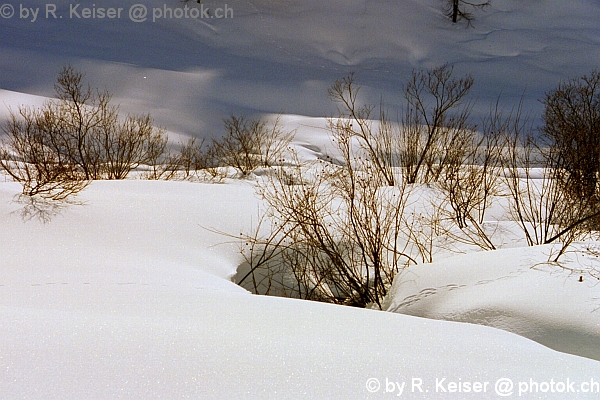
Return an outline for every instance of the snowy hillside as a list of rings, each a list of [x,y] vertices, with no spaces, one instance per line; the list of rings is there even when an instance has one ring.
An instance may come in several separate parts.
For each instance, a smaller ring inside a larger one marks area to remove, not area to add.
[[[436,253],[434,263],[414,265],[397,275],[383,306],[385,312],[290,299],[252,295],[232,281],[244,260],[240,252],[241,241],[214,232],[249,234],[255,229],[265,207],[254,187],[269,174],[215,183],[131,180],[96,181],[67,203],[34,201],[20,195],[21,186],[0,173],[0,398],[74,398],[346,399],[402,397],[413,398],[597,398],[600,391],[600,267],[598,242],[576,244],[559,265],[547,263],[551,246],[528,247],[500,200],[485,219],[496,228],[500,250],[483,252],[459,246]],[[335,152],[325,119],[338,111],[326,94],[333,81],[355,71],[361,101],[378,104],[382,99],[394,117],[402,106],[401,89],[413,70],[452,63],[456,75],[473,74],[474,116],[484,115],[499,94],[503,105],[515,106],[523,95],[524,108],[539,122],[540,99],[562,80],[581,76],[600,66],[600,4],[594,0],[491,0],[491,7],[476,11],[472,27],[447,21],[440,0],[203,0],[201,6],[194,1],[162,0],[83,2],[26,0],[0,5],[0,120],[21,105],[39,106],[53,94],[57,72],[67,63],[84,72],[92,87],[108,88],[124,113],[150,113],[177,144],[187,137],[212,138],[224,134],[223,118],[244,114],[274,119],[278,113],[285,129],[297,132],[292,146],[303,160],[321,160]],[[427,185],[414,190],[411,205],[416,213],[434,191]],[[209,18],[177,18],[174,10],[185,10],[208,8]],[[133,6],[148,11],[141,22],[133,22]],[[113,18],[99,18],[100,8],[118,10]],[[231,18],[214,18],[227,7]]]
[[[313,0],[276,1],[266,0],[204,0],[206,7],[213,10],[227,6],[233,9],[233,19],[188,19],[164,18],[152,22],[152,10],[182,6],[178,0],[145,0],[149,20],[136,24],[128,18],[128,11],[135,1],[105,1],[103,7],[116,6],[124,9],[121,19],[84,19],[70,16],[70,1],[57,1],[57,19],[43,15],[44,6],[33,0],[20,2],[26,8],[40,8],[42,12],[36,20],[17,18],[19,7],[16,3],[16,16],[4,19],[0,29],[1,88],[30,94],[51,95],[54,79],[59,69],[68,62],[85,71],[91,83],[111,90],[126,110],[149,112],[170,131],[193,136],[218,136],[222,131],[221,119],[232,113],[281,113],[327,117],[336,109],[328,101],[326,89],[335,80],[354,70],[368,102],[379,103],[380,95],[392,110],[400,104],[400,88],[412,70],[447,63],[454,63],[459,74],[472,74],[475,78],[474,96],[480,99],[480,108],[487,111],[489,102],[501,94],[511,105],[524,93],[526,109],[540,110],[539,99],[562,79],[581,76],[600,65],[598,46],[600,42],[600,6],[593,0],[526,2],[515,0],[494,0],[487,10],[477,12],[473,28],[452,25],[444,18],[440,1],[340,0],[324,2]],[[91,7],[93,2],[85,0],[80,7]]]

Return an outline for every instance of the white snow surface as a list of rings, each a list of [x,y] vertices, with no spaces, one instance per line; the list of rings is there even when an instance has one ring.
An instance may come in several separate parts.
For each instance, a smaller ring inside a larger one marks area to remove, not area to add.
[[[491,326],[516,333],[560,351],[600,360],[600,303],[598,271],[599,262],[596,255],[586,251],[586,244],[576,244],[571,251],[556,264],[547,262],[553,246],[520,247],[451,257],[438,262],[418,265],[410,268],[396,279],[384,309],[390,311],[429,318],[473,323]]]
[[[107,398],[322,399],[393,398],[401,393],[404,398],[498,398],[496,383],[513,382],[511,398],[597,398],[599,391],[588,393],[600,379],[600,300],[597,264],[583,244],[567,256],[562,266],[545,264],[550,247],[522,248],[515,242],[500,251],[438,257],[433,264],[410,267],[395,280],[384,312],[252,295],[230,281],[240,263],[238,243],[212,232],[213,228],[236,235],[255,226],[261,206],[250,181],[213,184],[138,181],[94,182],[71,203],[58,207],[19,198],[20,186],[0,178],[0,398],[103,399]],[[470,73],[476,78],[472,94],[480,100],[473,113],[485,113],[499,94],[510,108],[523,96],[525,108],[539,114],[541,97],[563,80],[583,75],[600,66],[600,4],[594,0],[494,0],[486,12],[477,12],[473,28],[451,25],[443,15],[439,0],[202,0],[208,8],[232,7],[233,19],[151,19],[153,9],[184,6],[179,0],[80,1],[81,7],[123,7],[123,17],[117,20],[76,18],[69,14],[70,0],[54,0],[59,19],[44,16],[47,2],[24,0],[10,3],[16,11],[0,25],[0,120],[21,104],[38,106],[51,96],[57,72],[68,62],[84,72],[91,85],[109,89],[125,113],[150,113],[175,142],[188,136],[214,137],[222,134],[222,119],[235,112],[269,117],[282,112],[284,127],[298,130],[294,146],[304,158],[322,158],[332,151],[324,119],[337,113],[326,92],[333,81],[355,71],[362,101],[378,104],[381,98],[394,116],[401,104],[401,87],[413,70],[451,62],[459,75]],[[130,21],[126,12],[135,3],[147,6],[150,20],[139,24]],[[20,17],[24,8],[40,8],[37,21]],[[450,392],[451,382],[470,384],[471,391]],[[474,394],[475,382],[487,383],[486,390]]]
[[[266,399],[305,398],[325,399],[384,398],[400,393],[394,382],[406,383],[403,394],[406,398],[496,398],[495,385],[499,379],[513,379],[515,397],[519,382],[591,382],[600,380],[600,362],[555,351],[515,334],[483,326],[431,320],[411,316],[287,299],[251,295],[229,281],[240,261],[236,244],[204,228],[217,227],[232,233],[251,226],[258,206],[250,183],[208,184],[179,182],[125,181],[117,182],[95,182],[77,197],[77,202],[55,210],[19,201],[19,184],[0,182],[0,223],[2,227],[0,291],[0,390],[3,398],[248,398]],[[485,393],[447,393],[449,382],[490,382]],[[412,388],[413,379],[421,380],[424,393]],[[544,398],[566,398],[564,393],[544,393]],[[521,311],[538,311],[538,307],[522,304]],[[597,398],[597,394],[578,393],[576,398]],[[366,388],[376,388],[374,378],[382,386],[373,394]],[[471,305],[482,300],[470,298]]]

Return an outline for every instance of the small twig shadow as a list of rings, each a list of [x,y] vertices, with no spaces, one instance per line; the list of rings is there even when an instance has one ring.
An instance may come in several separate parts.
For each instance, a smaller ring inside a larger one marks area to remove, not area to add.
[[[21,194],[15,196],[15,202],[23,206],[19,209],[12,212],[18,215],[26,222],[36,220],[46,224],[50,222],[55,217],[62,214],[63,211],[70,206],[75,205],[82,205],[84,202],[79,202],[72,199],[58,200],[47,199],[39,196],[29,196]]]

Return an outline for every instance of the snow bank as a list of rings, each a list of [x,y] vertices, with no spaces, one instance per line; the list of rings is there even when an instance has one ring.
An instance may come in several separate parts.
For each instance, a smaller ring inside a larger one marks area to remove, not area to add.
[[[576,390],[589,389],[584,384],[600,380],[600,363],[554,351],[516,335],[487,327],[417,318],[409,316],[287,299],[251,295],[229,281],[238,262],[237,245],[199,226],[215,227],[231,233],[251,226],[257,207],[251,183],[243,182],[221,185],[142,181],[95,182],[77,198],[78,203],[60,209],[36,208],[14,201],[20,187],[12,183],[0,183],[0,342],[0,392],[4,398],[269,398],[385,398],[402,389],[407,398],[464,398],[465,394],[447,392],[468,381],[473,398],[497,398],[496,388],[512,380],[515,396],[521,382],[577,384]],[[577,398],[596,398],[597,394],[580,393]],[[564,398],[564,393],[548,394],[548,398]]]
[[[411,267],[396,278],[386,302],[385,309],[389,311],[429,318],[473,323],[490,326],[519,334],[557,350],[590,358],[600,360],[600,305],[598,271],[600,264],[595,256],[586,251],[584,246],[577,247],[562,260],[561,265],[547,263],[552,246],[538,246],[459,255],[437,262]]]

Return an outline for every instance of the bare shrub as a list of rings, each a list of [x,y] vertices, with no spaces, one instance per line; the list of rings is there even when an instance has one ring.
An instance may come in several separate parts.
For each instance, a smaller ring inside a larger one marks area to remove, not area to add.
[[[504,175],[511,199],[511,212],[524,233],[529,246],[561,242],[561,248],[555,256],[555,262],[573,242],[587,236],[592,232],[586,223],[600,215],[596,201],[592,198],[584,196],[574,196],[570,182],[573,173],[556,162],[562,158],[556,152],[563,152],[562,148],[552,145],[544,147],[526,119],[522,120],[520,107],[514,117],[509,116],[510,123],[506,124],[509,128],[507,132],[507,159],[504,166]]]
[[[442,219],[453,221],[451,225],[444,234],[454,241],[469,244],[473,244],[485,250],[495,250],[496,248],[484,226],[485,214],[491,204],[492,197],[500,194],[500,169],[504,140],[498,126],[499,122],[491,112],[489,117],[483,122],[483,129],[481,133],[467,131],[458,136],[463,140],[458,144],[461,149],[455,157],[451,157],[447,163],[441,178],[436,185],[441,191],[443,199],[439,212],[443,214]],[[454,232],[451,226],[456,226],[460,231],[460,235]]]
[[[470,75],[460,79],[453,78],[453,67],[446,65],[436,68],[414,72],[411,79],[405,87],[404,96],[408,104],[402,119],[401,140],[404,146],[400,158],[405,170],[405,178],[408,183],[414,183],[421,182],[426,183],[438,180],[449,163],[460,163],[464,157],[462,146],[468,139],[469,133],[475,129],[469,122],[469,118],[473,103],[465,102],[465,98],[473,84],[473,79]]]
[[[415,74],[406,91],[409,102],[409,124],[404,135],[390,123],[382,110],[374,121],[374,107],[358,104],[359,87],[354,84],[353,74],[335,82],[329,90],[329,97],[340,105],[339,116],[329,120],[329,128],[341,162],[335,164],[319,161],[309,166],[296,159],[296,167],[282,168],[259,184],[259,192],[269,207],[265,215],[271,225],[266,231],[243,236],[247,271],[238,283],[250,283],[251,289],[264,294],[278,294],[356,306],[380,305],[394,276],[420,256],[424,262],[432,260],[434,238],[441,233],[439,218],[430,235],[423,233],[422,219],[407,217],[404,213],[411,186],[416,180],[431,181],[440,178],[443,172],[461,164],[467,157],[473,134],[467,121],[470,109],[468,104],[451,114],[462,102],[472,83],[472,78],[452,79],[452,68],[444,67]],[[487,190],[486,180],[476,180],[480,192]],[[407,149],[412,149],[415,157],[409,161]],[[479,199],[475,207],[485,208]],[[400,176],[403,166],[405,177]],[[433,99],[435,104],[425,103]]]
[[[177,180],[199,179],[203,177],[203,174],[213,167],[214,162],[211,158],[211,149],[204,145],[205,139],[198,140],[195,136],[183,143],[179,143],[179,148],[170,150],[164,153],[160,160],[153,164],[151,170],[147,176],[150,179]],[[211,178],[213,174],[208,174]]]
[[[590,76],[586,76],[559,84],[557,88],[547,93],[543,102],[545,106],[543,117],[544,123],[542,130],[546,143],[553,151],[547,155],[552,158],[551,163],[554,168],[564,169],[566,174],[564,184],[568,185],[566,190],[572,192],[574,196],[582,196],[588,198],[598,198],[598,182],[600,171],[600,72],[594,71]]]
[[[125,179],[131,171],[143,164],[148,165],[155,165],[166,150],[167,139],[164,129],[155,128],[149,115],[143,116],[129,116],[121,123],[115,122],[112,127],[103,130],[100,136],[102,143],[102,164],[100,169],[104,177],[108,179]]]
[[[68,65],[59,73],[55,87],[57,98],[46,102],[40,109],[20,107],[16,113],[11,111],[11,118],[4,130],[6,135],[0,166],[17,181],[23,183],[23,193],[28,195],[43,194],[55,198],[61,198],[77,192],[85,186],[87,181],[94,179],[124,179],[133,170],[142,164],[155,164],[165,151],[167,140],[165,130],[154,127],[150,115],[135,116],[131,114],[124,119],[119,118],[119,108],[111,104],[111,95],[106,91],[93,90],[83,84],[83,74]]]
[[[25,108],[20,108],[17,115],[11,111],[10,119],[3,129],[5,134],[3,146],[0,150],[0,166],[13,180],[22,184],[23,188],[22,193],[27,196],[37,196],[52,200],[62,200],[77,193],[87,185],[84,172],[62,155],[54,151],[45,132],[39,129],[39,121],[40,115],[32,110]]]
[[[139,116],[127,116],[123,121],[119,117],[119,108],[111,104],[111,95],[106,91],[93,90],[83,85],[83,74],[68,66],[59,73],[55,87],[57,98],[46,102],[40,109],[20,107],[16,113],[11,111],[11,118],[4,130],[6,135],[0,166],[17,181],[23,183],[23,193],[27,195],[43,194],[56,199],[77,193],[92,179],[123,179],[133,170],[142,164],[155,164],[165,150],[167,139],[164,129],[155,128],[149,115]]]
[[[334,132],[343,133],[342,136],[348,140],[352,138],[357,138],[360,153],[369,159],[375,169],[386,185],[391,186],[396,185],[395,167],[397,163],[397,155],[399,148],[398,137],[383,110],[380,110],[377,122],[377,128],[373,127],[374,106],[358,104],[358,95],[361,88],[354,83],[354,75],[351,74],[345,78],[336,81],[330,88],[328,92],[330,98],[341,106],[338,118],[330,119],[330,129]]]
[[[437,246],[437,240],[441,237],[442,233],[441,224],[442,224],[440,212],[441,210],[440,204],[430,203],[430,207],[421,201],[418,209],[407,210],[402,217],[400,228],[402,236],[401,240],[405,242],[406,251],[415,262],[418,260],[422,263],[432,263],[434,258],[434,253]]]
[[[366,162],[359,167],[337,166],[320,161],[311,166],[297,164],[292,185],[289,180],[289,171],[284,174],[280,168],[278,173],[267,178],[260,186],[260,192],[268,206],[267,216],[272,224],[266,235],[252,235],[245,238],[249,251],[245,252],[249,271],[245,278],[251,279],[256,290],[262,290],[262,294],[278,294],[283,291],[289,296],[363,307],[371,303],[380,305],[395,275],[403,269],[409,259],[397,245],[404,199],[403,187],[382,186],[383,177],[374,177],[377,169]],[[349,143],[340,139],[337,143]]]
[[[486,213],[495,197],[505,188],[513,218],[522,230],[529,245],[561,242],[557,260],[575,240],[590,234],[590,222],[600,215],[595,196],[575,196],[571,181],[584,173],[573,173],[559,147],[551,141],[549,146],[539,141],[528,118],[523,116],[521,105],[506,115],[496,106],[484,121],[480,132],[469,122],[472,104],[464,100],[473,83],[473,78],[453,79],[451,66],[416,72],[404,90],[408,105],[400,129],[394,129],[382,110],[374,120],[374,106],[360,106],[358,99],[359,87],[355,86],[352,75],[334,83],[329,92],[330,97],[341,105],[339,116],[329,120],[329,128],[339,156],[336,164],[320,160],[308,165],[296,157],[294,166],[276,168],[258,184],[259,192],[268,207],[255,233],[242,236],[246,268],[238,283],[247,285],[257,293],[282,295],[357,306],[380,305],[394,277],[411,263],[432,261],[436,249],[457,244],[475,245],[488,251],[497,248],[485,226]],[[228,126],[229,132],[253,131],[252,124],[232,118]],[[255,146],[238,147],[236,153],[254,161],[260,154]],[[435,202],[412,205],[411,190],[422,203],[422,190],[431,190]],[[230,161],[242,174],[256,166],[244,167]]]
[[[473,12],[477,9],[484,9],[491,5],[491,1],[484,1],[486,2],[479,1],[455,0],[446,0],[446,4],[445,15],[451,19],[454,24],[461,20],[466,20],[469,26],[471,25],[474,18]]]
[[[194,137],[189,139],[186,143],[182,145],[178,155],[178,159],[177,164],[180,166],[185,178],[189,178],[195,172],[209,167],[209,161],[203,148],[205,140],[203,139],[198,142],[197,138]]]
[[[266,234],[245,235],[247,268],[248,273],[238,282],[251,281],[254,290],[264,294],[283,292],[290,296],[364,307],[370,304],[380,306],[395,275],[414,260],[400,246],[401,223],[408,187],[396,175],[391,158],[386,158],[394,153],[395,139],[390,126],[383,117],[375,130],[370,120],[371,108],[357,106],[357,90],[351,76],[335,83],[330,90],[330,96],[343,105],[339,117],[330,119],[329,123],[332,139],[340,156],[340,162],[335,164],[320,160],[308,166],[296,157],[295,167],[278,168],[275,173],[259,183],[259,193],[269,206],[266,215],[271,225]]]
[[[287,132],[282,129],[279,118],[270,126],[261,119],[249,119],[242,117],[231,116],[224,121],[227,134],[219,140],[214,140],[209,150],[209,154],[216,159],[221,166],[234,167],[243,178],[259,167],[267,167],[279,164],[293,137],[295,132]]]

